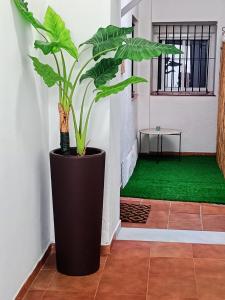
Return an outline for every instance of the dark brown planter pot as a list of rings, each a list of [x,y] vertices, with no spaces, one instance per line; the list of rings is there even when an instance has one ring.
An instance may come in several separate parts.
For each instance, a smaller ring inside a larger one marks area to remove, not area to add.
[[[99,270],[100,260],[101,232],[104,183],[105,157],[105,152],[99,149],[93,148],[87,148],[86,155],[82,157],[75,156],[75,148],[71,148],[71,155],[64,156],[60,154],[60,149],[53,150],[50,154],[51,175],[55,232],[56,252],[56,258],[57,268],[60,273],[72,276],[79,276],[91,274]]]

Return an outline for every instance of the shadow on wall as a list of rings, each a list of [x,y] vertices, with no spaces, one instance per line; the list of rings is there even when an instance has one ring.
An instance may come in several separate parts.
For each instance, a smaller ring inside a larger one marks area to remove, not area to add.
[[[50,181],[49,160],[48,155],[49,150],[48,143],[48,103],[47,94],[44,88],[37,86],[37,80],[35,79],[32,64],[28,56],[30,51],[29,46],[32,43],[33,39],[32,29],[26,23],[22,24],[21,19],[17,12],[15,10],[14,3],[12,3],[12,8],[13,16],[19,49],[18,57],[21,61],[22,71],[19,82],[16,101],[15,120],[15,125],[18,143],[20,149],[19,153],[22,155],[21,159],[25,162],[27,171],[26,178],[28,184],[32,186],[32,190],[34,194],[31,201],[36,201],[35,206],[37,208],[36,215],[37,219],[40,218],[37,224],[41,224],[40,235],[40,239],[41,249],[44,250],[49,239],[50,232],[49,213],[49,201],[50,195],[49,191]]]

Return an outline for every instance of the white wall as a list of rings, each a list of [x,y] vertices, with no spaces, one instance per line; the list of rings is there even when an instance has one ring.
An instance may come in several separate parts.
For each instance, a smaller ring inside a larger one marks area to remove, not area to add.
[[[221,37],[221,30],[225,23],[225,17],[224,13],[225,7],[224,1],[220,0],[211,1],[199,0],[170,0],[166,1],[162,0],[152,0],[152,13],[148,3],[142,3],[143,8],[142,10],[145,15],[147,11],[146,22],[167,22],[214,21],[218,22],[217,60],[216,61],[216,84],[215,97],[186,97],[150,96],[144,93],[143,97],[143,101],[140,99],[138,110],[138,117],[139,129],[143,128],[152,127],[159,125],[163,127],[177,128],[183,130],[182,152],[216,152],[216,137],[217,115],[218,98],[219,68]],[[177,147],[177,142],[172,138],[167,138],[165,145],[165,150],[172,150],[176,151]],[[146,112],[150,109],[150,113]]]
[[[46,249],[50,242],[49,215],[49,173],[48,150],[48,101],[46,91],[43,85],[35,75],[30,61],[27,55],[34,52],[32,48],[34,38],[31,28],[21,20],[11,1],[0,1],[1,16],[0,21],[0,67],[0,88],[1,92],[0,99],[1,104],[0,115],[0,135],[1,139],[0,156],[0,180],[1,184],[0,197],[0,300],[12,300]],[[37,5],[35,0],[31,3],[37,14],[41,13],[45,0],[40,0]]]
[[[102,240],[102,244],[109,244],[111,240],[114,231],[119,222],[119,182],[120,178],[119,139],[119,103],[117,97],[113,97],[110,104],[110,99],[106,99],[95,105],[91,119],[88,136],[89,146],[99,147],[106,151],[106,164],[105,187],[103,217]],[[70,0],[49,0],[48,2],[63,18],[66,22],[67,26],[71,29],[72,35],[77,45],[91,37],[96,32],[99,27],[104,27],[112,23],[117,24],[120,20],[120,1],[116,0],[99,0],[98,2],[91,0],[80,0],[76,1]],[[52,90],[50,97],[50,149],[59,147],[58,117],[57,106],[57,90]],[[76,101],[76,109],[79,111],[80,100],[84,86],[81,87],[75,97]],[[84,60],[80,64],[81,66],[91,54],[87,52],[84,56]],[[51,235],[53,241],[54,239],[53,221],[51,221],[52,226]],[[71,135],[71,140],[73,144],[75,143],[72,134]],[[71,123],[71,134],[73,131]],[[98,11],[101,7],[101,13]],[[89,96],[91,101],[91,92]],[[88,105],[87,103],[86,110]]]
[[[123,91],[120,95],[121,99],[120,116],[121,127],[120,130],[120,157],[121,163],[122,183],[125,184],[131,174],[132,170],[132,161],[136,159],[136,153],[133,153],[133,155],[129,155],[132,149],[136,143],[137,137],[137,99],[133,98],[132,100],[131,91],[131,86]],[[136,19],[138,19],[138,6],[130,11],[122,18],[121,23],[121,27],[132,27],[132,16],[135,16]],[[124,60],[124,68],[125,72],[122,74],[121,79],[124,80],[131,76],[131,60]],[[131,0],[121,0],[121,6],[122,8],[126,6]],[[138,22],[136,26],[138,27]]]

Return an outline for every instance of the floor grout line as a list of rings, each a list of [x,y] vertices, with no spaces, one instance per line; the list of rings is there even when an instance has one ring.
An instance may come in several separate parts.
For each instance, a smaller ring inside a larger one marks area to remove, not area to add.
[[[197,282],[196,269],[194,257],[193,258],[193,262],[194,270],[194,275],[196,287],[197,298],[199,298],[199,291]],[[193,248],[193,243],[192,245],[192,250]],[[193,257],[194,256],[194,252],[193,251]]]
[[[170,201],[169,209],[168,216],[167,229],[169,229],[169,225],[171,212],[172,202]]]
[[[147,299],[148,297],[149,286],[150,272],[151,258],[151,247],[150,245],[149,251],[149,255],[148,270],[147,283],[146,296],[146,300],[149,300]]]
[[[92,299],[96,299],[97,294],[100,284],[101,280],[103,276],[103,275],[106,265],[109,255],[107,255],[107,257],[103,267],[102,272],[100,276],[98,284],[96,288],[95,295],[94,293],[94,298]]]
[[[204,231],[203,224],[202,211],[202,206],[200,203],[200,218],[202,231]]]

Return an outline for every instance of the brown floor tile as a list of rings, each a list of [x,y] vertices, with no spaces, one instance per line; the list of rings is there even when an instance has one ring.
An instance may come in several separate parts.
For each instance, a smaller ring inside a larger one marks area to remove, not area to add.
[[[162,229],[166,229],[168,224],[168,220],[169,212],[167,211],[159,211],[155,210],[157,211],[152,211],[150,212],[150,216],[147,222],[146,227],[151,228]]]
[[[197,286],[199,298],[199,300],[224,300],[225,298],[225,290],[224,279],[219,279],[215,280],[214,278],[206,278],[202,277],[197,279]]]
[[[155,299],[156,300],[162,299],[169,300],[193,298],[197,298],[197,291],[195,279],[194,275],[185,275],[187,276],[182,275],[182,272],[180,275],[172,272],[171,273],[166,275],[160,274],[154,274],[150,275],[149,282],[149,288],[148,292],[150,296],[150,300]]]
[[[152,274],[156,274],[166,275],[170,276],[171,274],[181,276],[179,277],[186,276],[190,276],[194,275],[194,266],[193,259],[189,258],[151,258],[150,263],[150,277]]]
[[[125,273],[121,271],[121,272],[112,273],[110,272],[104,272],[99,286],[98,291],[99,294],[118,295],[146,295],[147,287],[147,280],[148,276],[147,271],[145,275],[141,274],[129,273]]]
[[[54,277],[55,273],[55,271],[53,270],[48,270],[42,269],[39,273],[31,286],[31,289],[34,290],[45,290],[49,288],[50,284]]]
[[[168,228],[170,229],[185,230],[202,230],[202,228],[200,216],[199,214],[179,213],[171,213],[170,216],[169,220],[169,224]]]
[[[197,244],[193,244],[193,257],[196,258],[208,258],[221,259],[225,259],[225,245],[211,245]]]
[[[198,203],[193,203],[177,202],[173,201],[175,202],[171,202],[171,213],[185,213],[196,214],[200,214],[200,204]]]
[[[127,254],[140,255],[145,256],[149,256],[150,252],[150,242],[131,241],[124,241],[114,240],[112,246],[111,251],[111,255],[119,257],[127,257]]]
[[[161,297],[156,296],[156,297],[148,295],[146,298],[146,300],[200,300],[197,298],[189,298],[185,297],[185,298],[178,296],[161,296],[163,297],[159,296]]]
[[[151,207],[151,211],[169,211],[170,207],[170,203],[169,201],[153,200],[143,200],[142,202],[143,204],[148,203],[150,203]]]
[[[207,215],[225,215],[225,206],[223,205],[207,204],[203,204],[201,205],[202,209],[202,214]]]
[[[191,244],[173,243],[161,243],[155,242],[157,243],[151,243],[150,253],[151,257],[168,257],[193,258],[193,253],[192,246]]]
[[[94,296],[98,286],[100,279],[100,272],[87,276],[66,276],[59,273],[56,273],[52,281],[48,290],[50,291],[54,291],[71,292],[76,293],[80,295]]]
[[[38,291],[34,290],[32,291],[28,291],[28,292],[23,299],[24,300],[41,300],[43,299],[44,291]]]
[[[140,204],[141,200],[142,199],[136,198],[130,198],[126,197],[128,198],[122,197],[120,199],[121,204],[122,203],[127,203]]]
[[[86,295],[77,295],[77,293],[69,292],[63,292],[47,291],[44,295],[43,300],[92,300],[94,299],[94,295],[93,297],[89,297]]]
[[[101,294],[97,294],[96,298],[94,299],[97,300],[146,300],[146,296],[134,295],[117,295]]]
[[[201,277],[209,278],[220,279],[225,278],[225,260],[217,259],[194,259],[195,269],[196,278],[203,278]]]
[[[126,258],[122,258],[124,259],[118,258],[113,256],[108,259],[104,270],[104,275],[105,273],[110,274],[114,274],[122,272],[123,273],[131,273],[136,274],[143,277],[148,273],[148,270],[149,258],[134,256],[130,255]]]
[[[225,231],[225,215],[202,215],[203,227],[204,230],[209,231]]]

